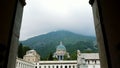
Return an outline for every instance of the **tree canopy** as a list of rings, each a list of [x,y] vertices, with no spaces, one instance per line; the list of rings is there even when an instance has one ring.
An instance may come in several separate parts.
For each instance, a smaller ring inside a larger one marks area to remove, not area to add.
[[[21,42],[20,45],[18,47],[18,56],[19,58],[23,58],[23,56],[27,53],[25,52],[32,49],[27,46],[23,46]]]

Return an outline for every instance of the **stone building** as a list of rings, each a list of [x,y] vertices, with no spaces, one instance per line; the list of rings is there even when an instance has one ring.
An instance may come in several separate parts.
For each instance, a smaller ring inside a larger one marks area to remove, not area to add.
[[[100,62],[99,53],[81,53],[80,50],[77,50],[77,68],[102,68],[100,66]]]
[[[69,53],[67,52],[65,47],[62,43],[61,41],[60,44],[57,46],[56,51],[53,56],[53,57],[58,59],[59,60],[63,60],[65,56],[68,58],[70,58]]]
[[[65,61],[65,60],[62,61],[40,61],[36,63],[34,64],[36,64],[35,67],[36,68],[77,68],[77,61],[75,60],[66,61],[68,60]]]
[[[53,61],[55,60],[51,61],[40,61],[39,62],[40,56],[38,60],[38,56],[37,58],[36,55],[38,55],[35,50],[29,50],[31,51],[27,51],[25,56],[24,56],[23,60],[20,60],[18,57],[16,64],[17,65],[16,68],[28,68],[24,66],[26,66],[26,65],[31,67],[31,68],[35,67],[33,68],[102,68],[100,66],[100,62],[99,53],[81,53],[80,50],[77,50],[77,60],[66,60],[58,61],[60,60],[56,61],[57,60]],[[36,58],[35,57],[36,57],[37,61],[32,60]],[[60,59],[62,59],[61,57]],[[19,61],[19,65],[18,63]],[[32,63],[34,64],[31,64]]]
[[[40,61],[40,55],[38,54],[37,53],[35,50],[30,50],[25,53],[27,54],[23,56],[23,60],[31,62],[36,62]]]
[[[29,62],[19,58],[17,58],[16,61],[16,68],[35,68],[35,64],[33,62]]]
[[[101,68],[100,65],[99,53],[81,53],[80,50],[77,50],[77,60],[70,60],[56,61],[40,61],[35,63],[35,65],[36,63],[35,68]]]

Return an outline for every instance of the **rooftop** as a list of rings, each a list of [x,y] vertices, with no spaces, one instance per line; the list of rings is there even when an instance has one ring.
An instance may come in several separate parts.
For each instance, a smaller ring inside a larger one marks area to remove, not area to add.
[[[86,59],[101,59],[99,57],[99,53],[81,53],[81,56],[85,58]]]
[[[65,50],[66,52],[66,49],[64,45],[63,45],[61,41],[60,43],[57,47],[57,50]]]

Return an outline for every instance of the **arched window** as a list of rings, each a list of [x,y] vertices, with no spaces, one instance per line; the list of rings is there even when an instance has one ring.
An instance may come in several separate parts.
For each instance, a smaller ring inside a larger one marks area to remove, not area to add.
[[[50,66],[47,67],[50,68]]]
[[[68,67],[71,68],[71,66]]]
[[[88,59],[88,64],[90,64],[90,61]]]
[[[72,67],[75,68],[75,66]]]
[[[67,68],[67,66],[64,67]]]
[[[55,67],[58,68],[58,66]]]
[[[95,59],[95,63],[96,65],[96,61]]]
[[[62,68],[62,67],[63,66],[59,67]]]
[[[51,67],[54,68],[54,66]]]
[[[43,67],[46,68],[46,66]]]

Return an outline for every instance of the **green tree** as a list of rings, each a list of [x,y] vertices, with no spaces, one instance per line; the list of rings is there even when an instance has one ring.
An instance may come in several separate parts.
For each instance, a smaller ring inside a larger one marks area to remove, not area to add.
[[[20,42],[20,45],[18,47],[18,56],[19,58],[23,58],[23,46]]]
[[[26,51],[31,50],[31,48],[27,46],[23,46],[23,57],[26,53]]]
[[[72,60],[76,60],[77,58],[77,52],[75,51],[71,53],[70,58]]]
[[[52,59],[54,60],[59,60],[56,58],[56,57]]]
[[[89,49],[87,49],[82,52],[84,53],[93,53],[93,50]]]
[[[27,53],[25,52],[32,49],[27,46],[23,46],[21,42],[20,45],[18,47],[18,56],[19,58],[23,58],[23,56]]]
[[[52,53],[50,53],[47,60],[53,60],[53,56]]]
[[[66,53],[64,56],[64,60],[70,60],[70,57],[69,59]]]

